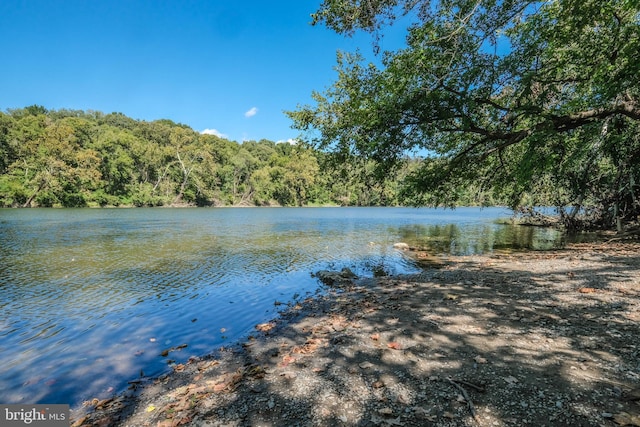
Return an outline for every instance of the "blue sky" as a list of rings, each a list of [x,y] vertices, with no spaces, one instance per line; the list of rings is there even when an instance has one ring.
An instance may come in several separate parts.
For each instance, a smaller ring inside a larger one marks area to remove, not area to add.
[[[0,110],[38,104],[50,109],[62,108],[123,113],[136,119],[151,120],[164,118],[188,125],[198,131],[208,130],[235,141],[267,139],[280,142],[299,136],[282,111],[294,109],[297,104],[311,103],[311,90],[322,90],[331,85],[336,76],[334,68],[337,49],[353,51],[360,46],[365,53],[372,53],[371,37],[365,34],[349,39],[335,34],[323,26],[311,27],[310,16],[319,6],[321,0],[244,0],[109,0],[2,0],[0,4],[0,37],[2,44],[0,74]]]

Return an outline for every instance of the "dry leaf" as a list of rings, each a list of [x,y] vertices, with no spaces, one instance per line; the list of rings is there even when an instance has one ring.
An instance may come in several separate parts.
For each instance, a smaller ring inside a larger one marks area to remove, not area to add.
[[[309,338],[303,346],[297,346],[292,349],[293,354],[294,353],[303,354],[307,354],[315,352],[320,344],[322,343],[322,339]]]
[[[240,371],[236,371],[238,372],[224,374],[218,378],[217,383],[213,387],[213,391],[216,392],[229,391],[233,391],[242,378],[244,374]]]
[[[401,350],[402,348],[401,344],[397,342],[391,342],[387,344],[387,347],[393,349],[397,350]]]
[[[379,340],[379,336],[380,337],[378,333],[375,333],[370,336],[371,339],[376,341]]]
[[[86,415],[81,418],[75,421],[71,426],[72,427],[79,427],[84,424],[88,417],[88,415]]]
[[[587,287],[583,287],[578,289],[578,292],[583,293],[595,293],[596,291],[596,289],[595,288]]]
[[[284,357],[283,355],[283,359],[280,365],[284,367],[288,366],[290,364],[295,362],[296,360],[295,358],[289,355],[285,355]]]
[[[219,384],[215,384],[213,388],[213,391],[217,393],[223,391],[227,386],[227,384],[225,383],[217,383]]]
[[[255,326],[255,327],[258,331],[265,332],[265,333],[270,331],[275,327],[275,323],[273,322],[268,322],[266,323],[262,323]]]

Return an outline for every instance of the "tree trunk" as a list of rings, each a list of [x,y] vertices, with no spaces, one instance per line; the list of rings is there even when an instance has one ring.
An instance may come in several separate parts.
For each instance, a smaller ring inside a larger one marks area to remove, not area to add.
[[[45,188],[46,184],[46,180],[42,180],[38,188],[37,189],[22,206],[24,208],[31,207],[31,204],[40,191]]]

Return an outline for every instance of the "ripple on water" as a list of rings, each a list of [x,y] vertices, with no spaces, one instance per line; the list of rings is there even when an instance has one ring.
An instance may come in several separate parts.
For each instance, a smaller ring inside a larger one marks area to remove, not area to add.
[[[290,301],[296,293],[300,298],[317,290],[317,283],[309,273],[320,269],[350,267],[359,275],[371,275],[374,268],[382,265],[390,273],[409,272],[416,268],[390,245],[398,241],[447,248],[445,235],[454,238],[461,251],[490,247],[497,238],[473,238],[473,232],[486,233],[492,227],[474,229],[446,226],[450,213],[410,209],[269,209],[263,210],[221,209],[148,209],[142,210],[49,210],[3,211],[0,226],[0,329],[2,351],[0,370],[0,401],[4,403],[59,401],[75,405],[85,399],[102,396],[110,389],[120,390],[142,370],[150,376],[167,370],[166,359],[159,355],[164,349],[184,343],[189,347],[172,354],[172,360],[185,361],[189,356],[207,353],[252,331],[254,325],[276,315],[275,301]],[[488,215],[466,210],[459,224],[476,224]]]

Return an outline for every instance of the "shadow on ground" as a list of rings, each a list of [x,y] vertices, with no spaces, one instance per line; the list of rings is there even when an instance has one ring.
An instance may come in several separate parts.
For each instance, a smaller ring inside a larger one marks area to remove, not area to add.
[[[228,426],[523,426],[577,426],[640,425],[640,269],[640,244],[577,245],[569,250],[455,258],[441,268],[414,275],[368,279],[339,279],[320,297],[292,303],[281,318],[259,327],[260,331],[240,346],[220,352],[216,358],[193,359],[189,364],[176,367],[177,372],[148,383],[140,392],[99,403],[100,409],[78,421],[77,425]]]

